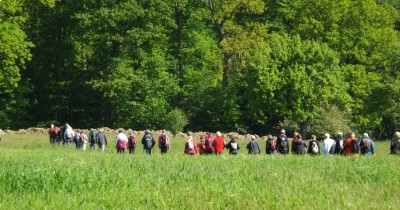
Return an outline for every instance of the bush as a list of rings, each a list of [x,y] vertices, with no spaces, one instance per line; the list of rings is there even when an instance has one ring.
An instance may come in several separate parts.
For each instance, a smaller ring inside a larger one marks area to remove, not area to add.
[[[182,131],[183,129],[188,123],[187,117],[183,111],[177,108],[175,108],[175,109],[168,113],[165,119],[165,128],[169,130],[175,135],[177,134],[175,133]]]

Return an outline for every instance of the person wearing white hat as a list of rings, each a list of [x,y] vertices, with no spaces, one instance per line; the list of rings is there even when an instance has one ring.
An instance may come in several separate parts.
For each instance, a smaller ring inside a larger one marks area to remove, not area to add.
[[[251,154],[260,154],[261,151],[259,145],[256,141],[256,137],[253,135],[251,135],[251,139],[249,143],[247,145],[248,153]]]
[[[281,129],[281,133],[280,136],[278,136],[276,144],[277,142],[277,149],[278,153],[283,154],[288,154],[289,152],[289,147],[288,136],[287,138],[286,133],[284,129]]]
[[[362,137],[362,138],[359,143],[360,147],[360,151],[361,155],[367,155],[365,156],[372,155],[375,153],[375,145],[371,138],[369,137],[368,133],[364,133]]]
[[[330,134],[326,133],[324,134],[325,138],[323,142],[323,154],[326,155],[333,154],[335,147],[335,142],[334,140],[330,138]]]

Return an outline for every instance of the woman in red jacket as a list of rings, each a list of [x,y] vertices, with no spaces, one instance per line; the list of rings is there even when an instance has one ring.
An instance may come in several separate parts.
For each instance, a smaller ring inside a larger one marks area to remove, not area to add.
[[[356,155],[360,152],[358,151],[357,150],[357,142],[355,132],[354,134],[353,132],[349,134],[345,140],[343,146],[343,153],[345,156]]]
[[[214,145],[214,150],[215,154],[219,155],[223,153],[225,144],[224,139],[224,138],[221,133],[222,132],[217,131],[216,135],[218,136],[214,139],[213,147]]]

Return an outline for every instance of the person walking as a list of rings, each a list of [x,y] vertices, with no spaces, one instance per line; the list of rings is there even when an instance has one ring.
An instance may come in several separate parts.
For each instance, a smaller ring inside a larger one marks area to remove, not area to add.
[[[316,135],[312,135],[311,138],[310,142],[309,140],[308,152],[307,152],[308,154],[313,156],[318,155],[320,155],[320,144],[317,140],[317,139]]]
[[[185,144],[184,153],[188,155],[192,156],[197,154],[197,149],[195,144],[194,144],[192,135],[189,135],[189,137]]]
[[[334,153],[335,146],[335,142],[334,140],[330,138],[330,134],[326,133],[324,134],[325,138],[323,141],[323,154],[325,155],[329,155]]]
[[[390,148],[390,154],[396,155],[400,155],[400,132],[398,131],[396,132],[395,132],[393,137],[391,141]]]
[[[225,146],[225,148],[229,150],[229,154],[233,155],[237,155],[239,150],[240,150],[240,146],[238,142],[236,141],[234,137],[231,137],[231,139]]]
[[[136,148],[136,144],[137,144],[136,138],[133,132],[130,132],[128,139],[128,146],[129,154],[134,154]]]
[[[96,136],[96,140],[98,144],[99,150],[103,152],[105,151],[105,148],[107,144],[107,138],[105,134],[103,129],[99,129],[99,131]]]
[[[168,135],[167,134],[166,130],[162,130],[162,131],[159,137],[158,142],[159,147],[161,154],[166,154],[170,148],[170,140]]]
[[[356,136],[354,132],[350,132],[347,136],[344,142],[343,149],[343,154],[346,156],[355,156],[359,155],[360,150],[359,145],[357,141]]]
[[[252,135],[249,143],[247,144],[248,154],[260,154],[260,150],[261,152],[259,145],[256,140],[256,137],[253,135]]]
[[[155,143],[155,141],[153,137],[150,132],[150,130],[146,130],[141,142],[143,145],[145,155],[146,154],[151,155],[152,149],[154,147]]]
[[[224,138],[221,133],[222,132],[218,131],[216,133],[217,137],[214,140],[213,145],[214,151],[216,155],[221,155],[224,151],[225,141],[224,143]]]
[[[370,156],[375,154],[376,149],[375,144],[371,138],[369,137],[368,133],[364,133],[361,140],[359,141],[360,149],[360,154],[364,156]]]
[[[277,140],[278,152],[278,153],[283,154],[288,154],[289,150],[289,144],[288,139],[286,135],[286,133],[284,129],[283,130],[282,128],[281,133]]]
[[[117,135],[115,139],[115,140],[116,145],[117,153],[123,154],[125,151],[127,147],[128,142],[128,138],[125,133],[124,133],[122,129],[121,129]]]
[[[276,140],[272,135],[268,135],[266,142],[266,154],[276,154],[277,152],[277,144]]]

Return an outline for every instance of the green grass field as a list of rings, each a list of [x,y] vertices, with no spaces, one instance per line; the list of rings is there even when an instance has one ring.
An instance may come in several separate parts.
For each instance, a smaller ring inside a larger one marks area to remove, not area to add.
[[[105,153],[94,151],[76,151],[74,146],[53,146],[48,143],[48,137],[44,135],[8,135],[0,143],[0,209],[400,209],[400,184],[398,171],[400,167],[400,157],[388,155],[388,143],[377,143],[378,153],[375,157],[335,157],[283,156],[269,156],[265,155],[251,156],[243,149],[238,156],[229,156],[227,153],[221,156],[200,156],[190,157],[183,155],[184,140],[175,138],[169,155],[161,156],[158,150],[151,156],[144,156],[140,146],[135,155],[117,155],[110,141]],[[246,141],[240,143],[244,149]],[[263,149],[265,142],[260,142]]]

